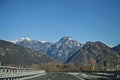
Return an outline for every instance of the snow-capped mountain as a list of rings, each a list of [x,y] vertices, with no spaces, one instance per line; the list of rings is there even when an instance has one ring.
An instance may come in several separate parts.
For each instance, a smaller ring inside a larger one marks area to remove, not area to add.
[[[103,43],[98,41],[96,42],[86,42],[82,47],[81,44],[79,42],[67,36],[66,36],[62,38],[54,44],[51,44],[46,51],[47,53],[47,55],[44,54],[21,46],[14,44],[13,43],[2,40],[0,40],[0,58],[2,61],[2,63],[7,64],[25,65],[36,64],[53,63],[53,64],[57,62],[64,63],[66,65],[70,63],[71,65],[75,64],[75,66],[81,66],[91,68],[93,59],[94,60],[96,60],[96,66],[100,67],[102,68],[107,66],[108,68],[108,69],[115,66],[115,65],[119,63],[118,60],[119,56],[117,52],[118,50],[118,53],[120,49],[119,44],[116,48],[115,46],[115,50],[117,47],[117,50],[113,51],[110,47]],[[33,40],[26,40],[26,39],[21,41],[21,45],[23,45],[24,43],[24,46],[29,45],[34,47],[32,48],[37,48],[34,46],[38,45],[37,46],[41,47],[40,49],[41,51],[44,46],[45,45],[39,45],[40,42],[40,44],[44,44],[44,43]],[[23,44],[22,43],[23,41]]]
[[[67,60],[73,55],[74,55],[74,53],[78,51],[81,47],[81,44],[77,41],[68,36],[65,36],[63,37],[57,42],[53,45],[49,47],[47,51],[47,55],[49,55],[49,56],[54,58],[57,62],[63,63]]]
[[[15,43],[25,41],[31,41],[31,38],[27,37],[21,37],[23,38],[18,38],[20,39],[10,41],[10,42]]]
[[[98,63],[103,65],[104,61],[111,65],[114,65],[112,61],[110,60],[117,59],[119,51],[118,53],[117,51],[119,50],[119,46],[116,52],[109,47],[103,43],[99,41],[95,42],[89,42],[91,41],[84,43],[86,44],[81,44],[81,43],[75,40],[68,36],[65,36],[63,37],[58,41],[54,43],[40,41],[29,39],[31,38],[25,37],[21,38],[17,40],[11,41],[12,42],[15,44],[16,44],[26,47],[30,48],[43,53],[47,55],[55,60],[60,63],[71,63],[83,65],[86,64],[91,64],[91,62],[94,58],[97,62]]]
[[[44,53],[48,55],[57,61],[63,63],[77,51],[78,51],[81,46],[81,44],[77,41],[68,36],[63,36],[65,37],[62,37],[59,41],[55,43],[45,42],[35,40],[31,40],[31,39],[27,37],[23,37],[17,40],[13,41],[10,42],[12,42],[19,45],[30,48],[31,49],[33,49],[40,52]]]
[[[42,41],[33,40],[27,37],[23,37],[17,40],[11,41],[12,42],[19,45],[32,49],[34,49],[35,50],[46,54],[47,50],[53,43]]]

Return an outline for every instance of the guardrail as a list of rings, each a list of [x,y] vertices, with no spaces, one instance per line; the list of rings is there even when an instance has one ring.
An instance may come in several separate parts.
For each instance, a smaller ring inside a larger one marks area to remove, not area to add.
[[[120,71],[80,71],[87,74],[89,74],[99,76],[103,76],[107,77],[111,79],[120,79]]]
[[[4,66],[0,66],[0,80],[16,80],[23,79],[34,76],[45,74],[45,71],[44,70],[40,70],[32,68],[22,68],[18,67]]]

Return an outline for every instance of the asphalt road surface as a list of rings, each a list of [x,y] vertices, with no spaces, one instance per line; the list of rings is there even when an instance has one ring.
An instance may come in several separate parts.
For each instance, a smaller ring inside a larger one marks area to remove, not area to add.
[[[69,74],[59,73],[47,73],[47,74],[42,76],[30,79],[28,80],[81,80],[81,79],[75,76]]]

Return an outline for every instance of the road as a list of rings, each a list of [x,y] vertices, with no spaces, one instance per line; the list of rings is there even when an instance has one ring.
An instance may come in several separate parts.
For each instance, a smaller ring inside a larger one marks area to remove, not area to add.
[[[28,80],[81,80],[81,79],[75,76],[69,74],[59,73],[47,73],[46,75],[34,78]]]

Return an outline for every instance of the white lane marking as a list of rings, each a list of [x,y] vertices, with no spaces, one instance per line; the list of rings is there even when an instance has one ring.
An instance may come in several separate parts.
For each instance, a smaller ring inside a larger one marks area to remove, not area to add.
[[[50,80],[49,78],[48,80]]]
[[[77,73],[76,74],[74,73],[75,74],[67,73],[68,74],[73,76],[82,80],[86,80],[84,79],[80,77],[79,77]]]
[[[51,77],[54,78],[58,75],[56,73],[54,76]]]
[[[57,76],[57,74],[54,75]]]
[[[52,76],[52,78],[55,78],[55,76]]]
[[[76,77],[82,80],[86,80],[78,76],[73,75]]]

